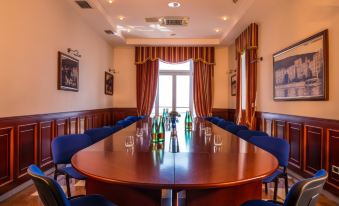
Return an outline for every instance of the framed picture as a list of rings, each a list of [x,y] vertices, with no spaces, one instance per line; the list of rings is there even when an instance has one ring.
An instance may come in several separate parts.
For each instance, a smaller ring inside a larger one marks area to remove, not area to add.
[[[75,91],[76,93],[79,89],[79,61],[76,59],[72,57],[61,52],[58,52],[58,89],[61,90]]]
[[[231,96],[236,96],[237,88],[237,83],[236,74],[235,74],[231,76]]]
[[[297,43],[272,55],[273,57],[273,94],[274,100],[328,100],[328,30],[323,31]]]
[[[105,72],[105,94],[109,95],[113,95],[113,85],[114,77],[111,73],[107,72]]]

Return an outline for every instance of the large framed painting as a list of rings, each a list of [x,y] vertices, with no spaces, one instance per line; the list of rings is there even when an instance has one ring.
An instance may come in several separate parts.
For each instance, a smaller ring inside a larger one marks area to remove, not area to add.
[[[236,74],[235,74],[231,76],[231,96],[236,96],[237,85],[236,80],[237,82],[236,76],[237,78]]]
[[[107,72],[105,72],[105,94],[109,95],[113,95],[113,89],[114,77],[111,73]]]
[[[321,32],[299,42],[274,54],[273,55],[273,92],[274,100],[327,100],[328,98],[328,29]]]
[[[73,91],[77,92],[79,89],[79,60],[76,59],[68,55],[61,52],[58,52],[58,89],[61,90]]]

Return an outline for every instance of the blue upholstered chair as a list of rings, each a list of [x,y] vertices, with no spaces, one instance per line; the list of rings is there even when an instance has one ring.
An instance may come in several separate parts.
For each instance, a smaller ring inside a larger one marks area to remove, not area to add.
[[[207,121],[210,121],[214,118],[210,116],[211,117],[205,117],[203,118]]]
[[[263,182],[265,185],[265,192],[267,193],[268,190],[267,185],[268,183],[273,182],[275,183],[274,188],[274,198],[272,199],[276,200],[277,198],[277,194],[278,184],[279,178],[284,178],[285,182],[285,193],[287,196],[288,190],[288,178],[287,171],[289,152],[290,147],[288,142],[286,140],[278,138],[267,136],[253,136],[255,137],[251,137],[248,141],[261,148],[269,152],[275,156],[278,160],[280,168],[275,171],[272,175],[264,179]]]
[[[215,124],[217,124],[220,120],[224,120],[223,119],[218,117],[214,117],[209,121],[211,122]]]
[[[311,178],[306,179],[298,182],[293,185],[287,195],[284,203],[281,203],[274,201],[252,200],[244,203],[242,206],[275,206],[279,205],[290,206],[315,206],[321,192],[326,181],[328,175],[326,171],[322,169],[322,170],[317,171],[315,175]]]
[[[224,128],[229,125],[234,125],[236,124],[230,121],[222,120],[221,119],[218,123],[217,121],[217,125],[220,127]]]
[[[114,206],[116,205],[107,200],[103,197],[99,195],[76,196],[68,199],[60,186],[56,181],[51,178],[47,177],[36,165],[30,165],[27,170],[33,181],[35,185],[38,192],[40,198],[44,206]]]
[[[134,122],[138,121],[138,117],[136,116],[129,116],[127,117],[123,120],[128,120]]]
[[[247,130],[249,129],[245,126],[241,125],[229,124],[231,125],[228,125],[224,127],[223,128],[229,132],[236,135],[238,131],[243,130]]]
[[[57,175],[65,175],[66,179],[67,193],[68,196],[71,196],[70,191],[69,178],[74,178],[80,180],[84,180],[87,178],[76,171],[71,165],[67,165],[71,163],[71,159],[74,154],[79,151],[91,145],[92,143],[91,137],[85,134],[79,134],[77,135],[66,135],[57,137],[52,141],[51,146],[52,152],[53,162],[55,166],[54,179],[57,180]],[[58,164],[66,164],[66,166],[59,169]]]
[[[237,132],[237,136],[245,140],[249,140],[251,137],[256,136],[267,136],[269,135],[265,132],[258,131],[254,130],[241,130]]]
[[[140,116],[138,116],[138,120],[143,119],[146,117],[142,115]]]
[[[116,125],[122,126],[124,128],[132,124],[133,124],[133,122],[129,120],[120,120],[116,122]]]
[[[113,126],[114,127],[110,127],[94,128],[90,129],[85,131],[84,133],[91,137],[92,143],[93,144],[113,134],[114,132],[118,131],[118,128]]]

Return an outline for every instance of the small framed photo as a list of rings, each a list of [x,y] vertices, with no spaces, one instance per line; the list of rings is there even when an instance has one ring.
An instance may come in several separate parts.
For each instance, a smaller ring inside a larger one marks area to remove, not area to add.
[[[61,52],[58,52],[58,89],[60,90],[64,90],[77,92],[79,89],[79,60],[76,59],[68,55]]]
[[[328,100],[328,31],[325,30],[321,32],[305,39],[282,50],[274,54],[273,55],[273,96],[274,100],[284,101],[289,100]]]
[[[236,96],[237,88],[237,80],[236,76],[237,78],[236,74],[235,74],[231,76],[231,96]]]
[[[111,73],[107,72],[105,72],[105,94],[109,95],[113,95],[113,89],[114,77]]]

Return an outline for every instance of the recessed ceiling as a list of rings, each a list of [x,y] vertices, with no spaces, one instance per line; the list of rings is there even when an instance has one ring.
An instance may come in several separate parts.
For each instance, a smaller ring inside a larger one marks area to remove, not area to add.
[[[121,38],[119,43],[133,42],[134,45],[139,39],[141,43],[146,39],[148,43],[152,39],[188,39],[203,40],[203,42],[208,44],[208,39],[215,44],[223,43],[227,35],[232,29],[250,6],[254,0],[239,0],[236,4],[231,0],[214,0],[210,1],[204,0],[176,0],[175,2],[181,3],[179,8],[170,8],[167,4],[174,1],[156,0],[145,0],[141,1],[135,0],[113,0],[111,4],[109,0],[86,0],[94,8],[91,10],[82,10],[78,7],[75,7],[90,25],[99,31],[110,30],[114,31],[117,35],[108,38]],[[163,26],[158,22],[149,23],[145,21],[145,18],[160,18],[166,16],[181,16],[189,18],[188,25],[184,26]],[[74,0],[66,0],[74,4]]]

